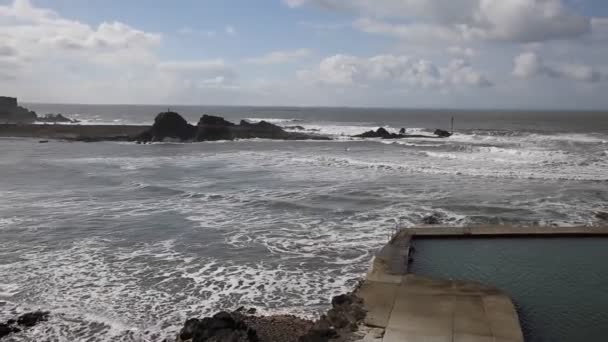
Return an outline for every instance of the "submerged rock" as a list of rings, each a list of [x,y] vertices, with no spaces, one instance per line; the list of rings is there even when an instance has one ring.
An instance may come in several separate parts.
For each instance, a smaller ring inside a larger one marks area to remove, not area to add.
[[[77,123],[81,121],[75,119],[71,119],[62,115],[63,114],[59,113],[57,114],[46,114],[46,115],[42,117],[38,117],[36,121],[40,122],[49,123]]]
[[[8,324],[2,323],[0,323],[0,339],[13,333],[17,333],[21,331],[20,329],[14,326]]]
[[[50,314],[49,312],[37,311],[36,312],[32,312],[24,314],[18,317],[17,321],[17,325],[18,324],[25,327],[31,327],[39,323],[40,322],[47,321]]]
[[[445,130],[440,129],[436,129],[434,132],[435,135],[439,137],[449,137],[453,134]]]
[[[15,320],[13,319],[9,320],[5,323],[0,323],[0,339],[13,333],[17,333],[22,331],[21,327],[22,328],[27,328],[32,327],[36,325],[41,322],[47,321],[50,313],[41,311],[26,313],[20,316]]]
[[[436,225],[441,224],[443,223],[445,219],[445,215],[441,213],[436,212],[432,214],[424,217],[423,219],[422,217],[422,222],[423,224],[432,225]]]
[[[390,133],[384,128],[380,127],[375,131],[371,130],[358,135],[353,136],[353,137],[362,138],[373,138],[392,139],[396,139],[402,137],[398,134],[392,133]]]
[[[604,221],[608,221],[608,212],[597,212],[595,215],[597,219]]]

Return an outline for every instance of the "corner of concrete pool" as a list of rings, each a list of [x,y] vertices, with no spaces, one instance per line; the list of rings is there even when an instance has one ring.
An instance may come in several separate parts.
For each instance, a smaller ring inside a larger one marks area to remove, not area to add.
[[[608,341],[608,227],[551,227],[475,226],[471,227],[417,227],[400,230],[376,255],[372,266],[358,292],[368,311],[364,324],[384,331],[374,341],[408,341],[535,342]]]

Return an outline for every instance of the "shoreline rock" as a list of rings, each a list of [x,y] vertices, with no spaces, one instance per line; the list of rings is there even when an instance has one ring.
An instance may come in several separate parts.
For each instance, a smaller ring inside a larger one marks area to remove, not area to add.
[[[9,335],[15,333],[20,333],[23,329],[32,327],[36,325],[41,322],[47,321],[49,317],[50,313],[43,311],[34,311],[36,312],[31,312],[21,315],[16,319],[11,319],[4,323],[0,323],[0,340]]]
[[[371,138],[394,139],[419,138],[446,138],[452,135],[449,132],[438,129],[433,133],[436,135],[411,135],[405,134],[405,130],[403,127],[398,133],[392,133],[388,132],[385,128],[381,127],[376,130],[377,131],[372,130],[356,135],[351,136],[357,138]]]
[[[313,321],[290,315],[257,316],[246,313],[254,310],[246,310],[242,307],[232,312],[222,311],[210,317],[187,319],[175,342],[184,342],[188,341],[195,342],[204,341],[227,342],[311,342],[346,341],[351,340],[351,335],[356,331],[366,315],[363,305],[363,301],[353,293],[336,296],[332,300],[332,308],[317,320]]]

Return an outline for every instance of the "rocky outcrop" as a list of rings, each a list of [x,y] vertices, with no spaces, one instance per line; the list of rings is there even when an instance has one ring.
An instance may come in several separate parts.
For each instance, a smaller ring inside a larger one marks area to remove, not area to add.
[[[213,341],[216,342],[258,342],[260,341],[255,330],[249,327],[238,314],[224,312],[220,312],[212,317],[208,317],[201,319],[191,319],[187,320],[177,339],[178,342],[186,341],[199,342]]]
[[[220,117],[207,115],[203,115],[199,121],[197,126],[196,141],[209,141],[228,140],[232,140],[236,138],[233,132],[233,128],[235,127],[235,124],[224,119]]]
[[[156,116],[154,124],[150,129],[138,136],[135,140],[142,142],[161,141],[168,139],[174,139],[182,141],[190,141],[194,139],[196,132],[196,127],[188,123],[182,116],[177,113],[171,111],[160,113]]]
[[[256,123],[251,123],[243,120],[238,125],[217,116],[203,115],[196,126],[191,125],[177,113],[171,112],[157,114],[153,127],[137,137],[135,140],[139,142],[162,141],[168,138],[184,141],[210,141],[244,139],[259,138],[266,139],[289,140],[331,140],[327,137],[318,135],[290,132],[287,132],[279,126],[263,121]]]
[[[372,130],[365,132],[361,134],[352,136],[356,138],[370,138],[393,139],[417,138],[436,138],[439,136],[423,135],[411,135],[405,134],[405,130],[403,127],[400,131],[399,134],[395,133],[391,133],[384,128],[380,127],[376,131]]]
[[[435,135],[439,137],[449,137],[453,134],[445,130],[440,129],[436,129],[434,132]]]
[[[400,137],[399,134],[390,133],[384,128],[380,127],[375,131],[371,130],[358,135],[353,136],[359,138],[374,138],[391,139],[395,139]]]
[[[42,117],[38,117],[36,121],[38,122],[49,123],[77,123],[81,121],[75,119],[71,119],[62,115],[63,114],[59,113],[57,114],[46,114],[46,115]]]
[[[0,123],[31,123],[36,121],[37,117],[36,113],[18,105],[18,102],[16,98],[8,97],[0,97]]]
[[[340,341],[352,341],[351,336],[366,315],[362,300],[353,294],[335,296],[332,300],[332,308],[316,322],[289,315],[255,316],[255,310],[247,310],[242,307],[233,312],[221,312],[211,317],[200,319],[188,319],[178,336],[177,342],[196,341],[233,342],[327,342],[331,340]]]
[[[11,334],[21,332],[25,328],[33,327],[34,326],[41,322],[47,321],[49,316],[49,312],[37,311],[24,314],[20,316],[15,320],[13,319],[9,320],[5,323],[0,323],[0,339]]]

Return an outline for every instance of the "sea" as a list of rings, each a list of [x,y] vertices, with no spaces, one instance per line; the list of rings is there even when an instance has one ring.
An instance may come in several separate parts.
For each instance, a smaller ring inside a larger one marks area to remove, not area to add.
[[[10,337],[7,341],[160,341],[173,338],[188,317],[202,317],[223,309],[254,307],[262,314],[286,313],[313,318],[328,309],[331,297],[351,290],[368,269],[375,250],[384,245],[396,228],[420,225],[424,217],[435,213],[445,226],[488,224],[571,226],[603,224],[597,214],[608,209],[608,113],[577,111],[526,111],[265,107],[157,106],[25,104],[40,114],[59,113],[81,120],[81,124],[151,124],[156,114],[169,108],[195,124],[202,114],[220,115],[230,120],[266,121],[297,131],[332,136],[332,141],[275,141],[259,139],[194,143],[156,143],[143,145],[121,142],[82,143],[19,138],[0,138],[0,321],[37,309],[51,311],[50,321]],[[454,117],[454,136],[444,139],[417,138],[397,140],[357,139],[351,136],[380,127],[396,132],[403,128],[410,134],[431,134],[437,128],[450,130]]]

